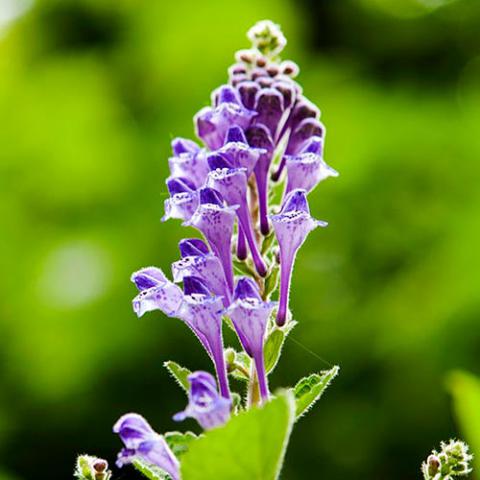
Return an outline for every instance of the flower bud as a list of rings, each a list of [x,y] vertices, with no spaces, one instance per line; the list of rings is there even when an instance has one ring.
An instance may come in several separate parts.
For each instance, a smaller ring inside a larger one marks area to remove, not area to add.
[[[111,471],[108,470],[108,461],[92,456],[86,455],[82,455],[78,457],[74,474],[78,480],[109,480],[111,477]]]

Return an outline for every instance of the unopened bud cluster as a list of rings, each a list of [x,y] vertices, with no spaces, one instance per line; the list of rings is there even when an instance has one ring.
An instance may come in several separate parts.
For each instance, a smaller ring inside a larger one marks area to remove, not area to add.
[[[252,48],[240,50],[235,53],[235,57],[236,63],[229,68],[229,80],[232,85],[235,86],[242,82],[251,81],[256,82],[261,88],[267,88],[280,81],[288,81],[296,77],[299,72],[299,68],[295,62],[288,60],[282,62],[279,56],[286,44],[286,40],[278,26],[269,21],[258,22],[249,32],[248,36],[252,43]]]
[[[462,441],[451,440],[447,443],[442,441],[440,453],[433,449],[432,453],[422,465],[421,469],[425,480],[452,480],[458,476],[466,476],[472,471],[470,464],[473,457],[468,451],[468,446]]]

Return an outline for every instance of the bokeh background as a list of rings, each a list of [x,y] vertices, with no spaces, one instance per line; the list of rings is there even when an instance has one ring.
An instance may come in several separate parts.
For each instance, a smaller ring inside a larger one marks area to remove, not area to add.
[[[444,379],[453,368],[480,374],[480,163],[480,3],[476,0],[295,0],[192,1],[0,0],[0,480],[69,479],[77,453],[90,452],[113,460],[120,443],[111,432],[112,423],[127,410],[144,414],[159,431],[179,428],[170,418],[186,401],[161,364],[171,358],[191,368],[211,368],[205,353],[184,325],[157,312],[138,320],[130,309],[135,290],[128,280],[131,271],[153,263],[166,269],[177,256],[176,243],[186,231],[176,222],[161,225],[170,138],[193,135],[192,115],[209,101],[209,92],[224,81],[235,50],[248,46],[244,33],[256,20],[270,18],[281,24],[290,42],[284,55],[300,63],[305,94],[320,106],[327,129],[326,161],[341,172],[340,178],[324,182],[310,197],[313,214],[330,222],[329,228],[312,234],[298,258],[291,304],[300,323],[287,344],[282,361],[271,380],[273,386],[288,386],[305,374],[339,363],[342,373],[312,413],[294,430],[283,479],[419,479],[419,463],[440,440],[462,434]],[[137,478],[130,469],[114,478]],[[197,428],[192,421],[180,428]]]

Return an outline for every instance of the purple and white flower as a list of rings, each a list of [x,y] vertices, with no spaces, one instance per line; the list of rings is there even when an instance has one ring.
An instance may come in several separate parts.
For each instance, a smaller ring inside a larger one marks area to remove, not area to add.
[[[211,293],[222,298],[225,307],[229,305],[231,295],[226,280],[224,271],[219,258],[210,251],[203,241],[196,239],[190,239],[190,241],[184,240],[179,244],[182,258],[172,264],[172,272],[174,283],[182,282],[185,277],[192,276],[200,278],[205,284]]]
[[[282,94],[277,89],[271,88],[263,88],[256,94],[255,105],[255,111],[258,113],[254,120],[254,123],[263,125],[268,128],[273,139],[277,139],[277,135],[280,131],[284,121],[283,117],[284,109],[284,99]]]
[[[202,371],[198,371],[188,375],[188,380],[190,385],[189,394],[189,402],[187,408],[183,411],[176,414],[173,418],[177,421],[182,421],[189,417],[195,419],[201,426],[204,430],[209,430],[224,424],[230,419],[231,401],[219,395],[215,379],[210,373]]]
[[[250,145],[254,147],[263,149],[265,152],[260,157],[256,165],[254,170],[257,187],[259,205],[260,229],[263,235],[268,235],[269,231],[268,212],[268,183],[269,171],[274,149],[274,145],[273,140],[266,126],[260,125],[254,125],[247,130],[247,137]]]
[[[181,138],[177,138],[172,141],[172,146],[173,156],[169,158],[169,162],[170,172],[172,177],[180,177],[189,179],[197,189],[202,186],[209,171],[205,150],[200,148],[196,143],[191,140]]]
[[[155,432],[143,417],[134,413],[130,413],[121,417],[116,423],[113,428],[114,433],[118,434],[125,446],[118,455],[116,465],[121,467],[132,462],[137,459],[140,459],[151,465],[158,467],[166,473],[174,480],[180,480],[179,462],[171,450],[163,437]]]
[[[187,178],[179,177],[169,177],[166,182],[171,197],[165,200],[164,208],[165,210],[165,214],[161,221],[165,221],[170,218],[174,218],[184,220],[184,221],[190,219],[198,206],[199,200],[197,191],[194,184]]]
[[[305,190],[296,189],[292,191],[286,196],[279,214],[270,216],[274,228],[280,251],[280,290],[279,307],[276,321],[279,326],[283,326],[287,319],[290,284],[295,258],[298,250],[304,242],[309,233],[317,227],[323,227],[328,226],[326,222],[315,220],[310,214]]]
[[[253,226],[247,200],[247,173],[245,168],[229,168],[222,158],[217,156],[209,157],[209,164],[212,169],[207,178],[207,185],[211,187],[220,193],[230,207],[237,206],[236,213],[243,233],[250,250],[257,271],[261,276],[265,276],[267,272],[267,268],[262,258],[254,235]]]
[[[211,154],[207,159],[212,155],[219,155],[225,158],[225,159],[232,168],[245,168],[247,173],[247,178],[250,176],[258,160],[263,153],[265,153],[264,149],[251,147],[248,145],[246,137],[243,130],[237,126],[229,128],[226,136],[225,143],[222,147]]]
[[[184,225],[196,227],[205,237],[216,256],[220,259],[225,275],[230,292],[233,292],[233,273],[231,247],[236,207],[226,206],[222,197],[217,191],[211,188],[201,188],[199,194],[200,204],[191,219]]]
[[[214,364],[220,388],[221,395],[226,399],[230,399],[230,392],[228,383],[226,366],[223,351],[222,322],[222,316],[223,306],[221,297],[212,295],[203,281],[197,277],[183,277],[185,295],[182,303],[177,315],[181,319],[188,325],[198,338],[210,356]]]
[[[183,292],[179,287],[166,278],[162,270],[156,267],[146,267],[132,274],[131,279],[135,284],[140,292],[133,300],[133,308],[138,317],[149,311],[160,310],[168,316],[175,317],[183,298]]]
[[[241,277],[238,281],[236,286],[232,303],[225,313],[231,318],[237,334],[244,350],[254,361],[258,379],[260,393],[263,401],[268,400],[268,383],[264,365],[264,342],[269,318],[272,310],[275,304],[272,302],[264,302],[261,297],[256,284],[251,278]]]
[[[318,183],[329,177],[334,177],[338,176],[338,172],[326,164],[322,157],[323,149],[323,142],[322,138],[314,136],[309,139],[304,147],[299,154],[286,157],[287,180],[286,194],[295,189],[303,189],[308,193],[315,188]]]
[[[237,91],[229,84],[219,88],[217,95],[217,104],[213,107],[205,107],[197,113],[194,120],[198,137],[202,139],[211,150],[216,150],[222,147],[229,128],[236,125],[244,129],[249,125],[256,112],[247,109],[243,106]]]

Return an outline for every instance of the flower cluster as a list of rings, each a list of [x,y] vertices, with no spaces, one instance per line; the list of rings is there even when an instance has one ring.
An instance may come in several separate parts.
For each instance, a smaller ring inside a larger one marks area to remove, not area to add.
[[[179,318],[194,332],[213,362],[216,378],[206,372],[195,372],[188,376],[190,390],[188,407],[173,417],[178,421],[192,416],[205,429],[214,428],[227,422],[233,410],[224,351],[222,328],[225,317],[234,329],[244,352],[252,359],[250,377],[262,403],[269,399],[268,379],[264,363],[264,345],[269,332],[288,323],[291,318],[288,302],[292,272],[297,252],[311,231],[327,223],[312,218],[306,196],[325,178],[339,174],[323,161],[325,129],[319,118],[319,109],[303,95],[300,85],[295,80],[299,68],[292,61],[281,61],[279,55],[287,42],[278,27],[267,20],[254,25],[248,35],[253,48],[237,52],[235,64],[230,67],[228,83],[217,88],[211,95],[211,105],[200,110],[194,117],[195,131],[203,146],[189,139],[177,138],[172,141],[172,155],[168,160],[170,175],[165,182],[170,196],[165,202],[164,220],[178,219],[197,230],[202,238],[186,238],[179,242],[180,259],[172,263],[172,281],[157,267],[146,267],[134,273],[131,277],[139,292],[132,303],[138,317],[149,311],[160,310],[167,316]],[[140,457],[162,469],[174,479],[179,478],[178,462],[162,436],[155,433],[143,418],[134,413],[121,418],[114,428],[125,444],[117,463],[122,465]],[[270,298],[277,293],[275,281],[279,269],[280,283],[277,302]],[[280,204],[270,201],[276,196],[281,198]]]

